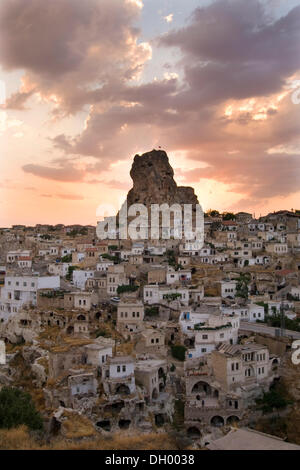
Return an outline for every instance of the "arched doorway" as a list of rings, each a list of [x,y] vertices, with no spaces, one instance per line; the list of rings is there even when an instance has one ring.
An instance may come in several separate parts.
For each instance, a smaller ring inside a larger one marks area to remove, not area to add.
[[[211,425],[215,427],[220,427],[224,426],[224,421],[223,417],[219,416],[216,416],[212,417],[211,421]]]
[[[67,334],[69,335],[73,334],[74,330],[74,327],[70,325],[70,327],[69,325],[66,331]]]
[[[277,358],[274,358],[272,362],[272,371],[276,371],[278,368],[279,363]]]
[[[156,388],[154,388],[152,392],[152,399],[154,400],[158,398],[158,392]]]
[[[130,390],[128,386],[124,384],[119,384],[118,386],[117,384],[116,390],[116,394],[127,395],[131,394],[130,393]]]
[[[77,320],[81,321],[85,321],[86,319],[85,315],[80,314],[79,316],[78,314]]]
[[[184,341],[184,345],[188,348],[192,348],[194,345],[194,338],[186,338]]]
[[[232,425],[236,425],[239,421],[239,418],[236,416],[232,415],[227,418],[226,424],[232,426]]]
[[[162,427],[165,422],[165,419],[163,414],[159,414],[155,415],[155,422],[156,426],[160,427],[161,425]]]
[[[197,393],[200,397],[204,396],[208,396],[211,395],[212,389],[211,391],[211,387],[208,383],[201,381],[200,381],[195,384],[194,385],[192,389],[192,393]]]

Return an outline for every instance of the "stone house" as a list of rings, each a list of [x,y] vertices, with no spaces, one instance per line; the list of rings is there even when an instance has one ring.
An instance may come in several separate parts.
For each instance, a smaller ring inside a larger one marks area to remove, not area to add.
[[[105,393],[109,396],[114,395],[127,396],[136,393],[135,377],[134,372],[135,368],[135,364],[133,358],[129,356],[117,356],[112,358],[108,358],[107,362],[103,365],[102,370],[102,380]]]
[[[142,353],[150,354],[154,354],[160,356],[166,356],[167,352],[167,349],[165,345],[165,333],[161,329],[155,328],[147,328],[140,333],[136,347],[136,351]]]
[[[137,361],[135,365],[135,377],[137,384],[142,385],[146,391],[145,395],[146,403],[157,399],[160,393],[164,392],[166,387],[167,365],[166,361],[162,360],[154,359],[149,359],[148,358]]]
[[[141,331],[143,327],[144,311],[144,304],[140,301],[133,301],[129,300],[127,301],[123,301],[118,304],[117,311],[117,330],[122,334],[130,336],[131,333],[137,333]]]

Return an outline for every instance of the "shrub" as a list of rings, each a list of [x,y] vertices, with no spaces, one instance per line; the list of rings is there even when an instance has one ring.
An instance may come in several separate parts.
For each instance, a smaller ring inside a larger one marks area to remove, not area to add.
[[[186,347],[182,345],[172,345],[171,348],[171,352],[173,357],[178,360],[183,361],[185,360]]]
[[[157,307],[148,307],[150,308],[146,308],[145,313],[148,316],[158,316],[159,314],[159,308]]]
[[[285,408],[292,403],[287,396],[287,392],[283,384],[278,383],[271,388],[269,392],[264,392],[262,398],[255,400],[261,410],[265,413],[272,412],[274,408],[278,410]]]
[[[61,262],[66,263],[68,263],[72,261],[72,254],[68,254],[61,258]]]
[[[0,428],[10,429],[21,425],[25,425],[29,428],[35,430],[42,429],[43,425],[42,418],[36,409],[31,397],[28,393],[26,393],[19,389],[10,387],[4,387],[0,392]]]
[[[119,294],[127,292],[136,292],[134,291],[138,290],[138,286],[124,285],[119,285],[117,289],[117,293]]]

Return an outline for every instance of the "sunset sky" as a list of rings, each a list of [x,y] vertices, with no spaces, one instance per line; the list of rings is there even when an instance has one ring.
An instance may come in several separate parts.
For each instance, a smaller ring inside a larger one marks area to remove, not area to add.
[[[178,184],[193,186],[204,209],[243,210],[260,215],[278,209],[300,209],[300,104],[293,103],[292,96],[300,85],[300,0],[0,0],[0,151],[0,227],[14,224],[63,223],[97,224],[96,211],[100,204],[113,204],[118,210],[131,186],[130,169],[134,155],[144,153],[160,146],[167,151]]]

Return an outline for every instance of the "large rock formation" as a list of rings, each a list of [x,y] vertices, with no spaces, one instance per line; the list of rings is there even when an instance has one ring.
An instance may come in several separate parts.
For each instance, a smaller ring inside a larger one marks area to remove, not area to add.
[[[198,204],[198,200],[192,187],[178,186],[174,179],[174,172],[170,164],[166,152],[162,150],[153,150],[142,155],[135,155],[130,174],[133,180],[133,187],[129,192],[127,196],[127,202],[128,206],[138,203],[146,205],[148,207],[152,204],[161,204],[166,203],[171,205],[175,203],[180,204]]]

